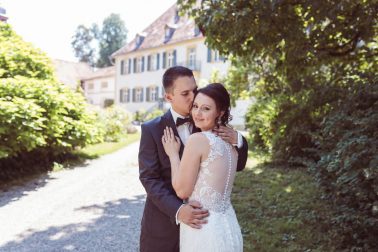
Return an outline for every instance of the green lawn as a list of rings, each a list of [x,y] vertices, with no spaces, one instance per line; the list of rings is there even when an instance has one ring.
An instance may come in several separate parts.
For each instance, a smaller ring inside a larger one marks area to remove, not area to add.
[[[336,233],[332,228],[331,220],[332,214],[332,210],[325,200],[321,199],[320,189],[316,185],[313,178],[307,173],[305,169],[289,169],[273,167],[267,164],[261,164],[251,158],[248,162],[246,170],[238,173],[235,182],[232,199],[242,230],[244,242],[244,251],[265,251],[269,252],[298,251],[306,252],[315,251],[323,251],[327,252],[334,251],[338,243]]]
[[[81,153],[85,155],[96,157],[114,152],[130,144],[139,140],[140,138],[140,133],[137,133],[133,134],[129,134],[127,135],[118,142],[106,142],[88,146],[77,152]]]

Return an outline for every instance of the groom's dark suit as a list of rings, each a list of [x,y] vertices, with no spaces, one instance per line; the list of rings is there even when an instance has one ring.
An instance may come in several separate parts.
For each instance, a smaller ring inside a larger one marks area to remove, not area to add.
[[[170,161],[164,150],[162,143],[163,130],[167,126],[172,128],[176,136],[179,136],[171,112],[169,111],[163,115],[143,124],[140,144],[139,157],[139,165],[140,179],[147,193],[147,197],[144,210],[141,226],[140,251],[145,252],[179,252],[179,227],[176,223],[176,212],[183,203],[181,199],[177,197],[171,183],[171,172]],[[238,170],[244,169],[247,158],[248,147],[245,138],[243,138],[243,147],[238,151],[239,155],[238,160]],[[180,159],[182,155],[184,146],[181,142],[180,153]],[[193,132],[200,131],[194,128]]]

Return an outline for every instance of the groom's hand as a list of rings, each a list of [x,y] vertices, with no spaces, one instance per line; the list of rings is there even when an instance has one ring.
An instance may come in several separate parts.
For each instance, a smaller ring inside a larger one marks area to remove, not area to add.
[[[192,227],[193,228],[199,229],[203,226],[202,225],[207,223],[207,219],[203,219],[209,216],[209,214],[208,210],[204,209],[202,209],[202,205],[199,202],[195,201],[190,201],[190,202],[186,204],[182,207],[181,208],[178,214],[178,220]]]
[[[218,128],[216,128],[212,131],[214,131],[216,135],[220,136],[223,140],[231,144],[232,145],[237,145],[238,143],[238,132],[231,128],[225,126],[221,126]]]

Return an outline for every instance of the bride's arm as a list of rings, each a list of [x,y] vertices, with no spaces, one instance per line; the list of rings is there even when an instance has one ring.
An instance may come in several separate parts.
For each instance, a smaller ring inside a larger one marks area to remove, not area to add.
[[[186,199],[192,194],[199,170],[200,162],[206,146],[208,146],[207,140],[202,134],[198,133],[190,136],[187,141],[182,158],[180,163],[179,154],[170,156],[172,179],[172,183],[173,187],[176,192],[177,196],[182,199]]]

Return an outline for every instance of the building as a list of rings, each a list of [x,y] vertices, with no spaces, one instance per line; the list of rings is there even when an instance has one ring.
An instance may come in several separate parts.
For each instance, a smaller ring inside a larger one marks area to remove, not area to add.
[[[148,111],[158,107],[162,105],[163,98],[162,77],[166,69],[172,66],[181,65],[192,69],[198,85],[207,84],[213,71],[217,70],[221,75],[226,73],[229,66],[229,62],[222,58],[217,51],[213,51],[207,48],[205,44],[205,38],[196,26],[193,20],[179,15],[175,4],[164,13],[141,33],[137,34],[135,38],[129,43],[111,55],[115,62],[116,71],[115,80],[116,104],[123,107],[133,113],[141,109]]]
[[[79,86],[82,86],[82,79],[89,75],[93,73],[93,71],[91,67],[86,63],[80,62],[75,62],[57,59],[52,59],[52,61],[57,79],[64,84],[72,89],[76,90]]]
[[[116,77],[115,65],[110,67],[102,68],[95,71],[91,73],[85,77],[81,79],[85,97],[89,103],[102,107],[109,106],[115,102],[115,75]]]

